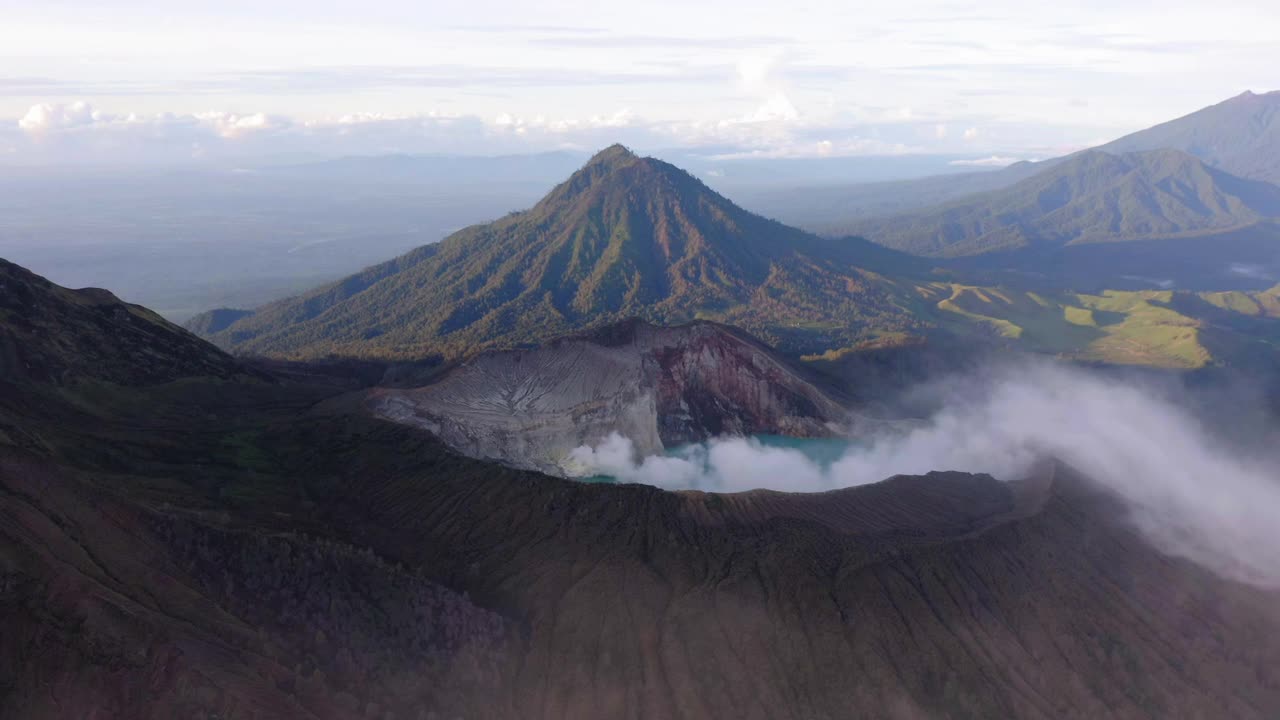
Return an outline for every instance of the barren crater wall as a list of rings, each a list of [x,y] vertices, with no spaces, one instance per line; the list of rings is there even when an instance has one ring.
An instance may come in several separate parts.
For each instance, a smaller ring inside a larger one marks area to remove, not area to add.
[[[370,409],[383,418],[428,429],[457,451],[476,458],[499,461],[517,467],[563,475],[563,461],[574,448],[598,443],[615,431],[631,439],[640,454],[654,454],[670,446],[727,434],[771,433],[811,437],[838,433],[846,414],[840,402],[803,377],[780,356],[726,328],[706,322],[668,329],[631,321],[588,336],[565,339],[535,349],[487,353],[462,364],[431,386],[405,390],[380,388],[370,397]]]

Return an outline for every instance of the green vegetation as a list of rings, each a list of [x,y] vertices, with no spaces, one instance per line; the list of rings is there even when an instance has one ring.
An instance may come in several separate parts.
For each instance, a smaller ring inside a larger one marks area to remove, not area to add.
[[[1015,340],[1027,349],[1058,354],[1077,359],[1120,364],[1192,368],[1230,359],[1240,353],[1270,352],[1280,333],[1280,312],[1262,316],[1261,308],[1274,308],[1277,290],[1255,293],[1189,293],[1166,291],[1107,291],[1098,295],[1066,293],[1051,296],[1023,291],[937,283],[921,289],[931,298],[937,298],[936,309],[962,319],[940,322],[958,333],[974,323],[1001,339]],[[1239,326],[1241,319],[1250,323],[1247,328]]]
[[[1247,92],[1177,119],[1128,135],[1101,147],[1105,152],[1120,153],[1172,148],[1194,154],[1209,165],[1241,177],[1275,183],[1280,182],[1280,110],[1280,90],[1259,94]]]
[[[305,295],[267,306],[251,314],[218,311],[195,320],[191,326],[234,351],[302,360],[334,356],[382,360],[457,359],[485,349],[525,345],[635,317],[664,325],[706,319],[743,328],[786,353],[833,360],[849,352],[906,344],[937,335],[964,337],[1091,361],[1194,368],[1272,349],[1280,316],[1280,288],[1262,292],[1046,291],[1037,283],[1008,287],[987,280],[960,282],[963,275],[857,239],[827,240],[746,212],[678,168],[615,146],[600,153],[534,207],[487,225],[466,228],[449,238]],[[1042,243],[1053,245],[1231,227],[1280,211],[1280,187],[1228,177],[1183,153],[1164,151],[1119,157],[1097,152],[1080,154],[1008,189],[950,206],[930,218],[904,221],[896,230],[909,235],[928,225],[932,245],[909,248],[947,254]]]
[[[1249,227],[1280,216],[1280,186],[1233,176],[1208,166],[1190,154],[1174,150],[1155,150],[1118,155],[1089,150],[1050,165],[1039,173],[1007,187],[974,195],[932,208],[860,222],[845,229],[896,249],[927,256],[955,257],[1034,248],[1059,248],[1066,245],[1201,236]]]
[[[636,316],[666,325],[702,318],[741,326],[773,344],[800,351],[819,351],[888,333],[922,330],[908,303],[909,284],[893,282],[880,273],[916,268],[914,261],[866,242],[823,239],[744,211],[678,168],[615,146],[603,151],[529,211],[512,214],[492,224],[464,229],[435,246],[429,246],[303,296],[270,305],[226,324],[232,313],[197,318],[189,327],[205,330],[217,343],[240,352],[309,359],[329,355],[408,359],[434,354],[457,358],[487,347],[508,347]]]

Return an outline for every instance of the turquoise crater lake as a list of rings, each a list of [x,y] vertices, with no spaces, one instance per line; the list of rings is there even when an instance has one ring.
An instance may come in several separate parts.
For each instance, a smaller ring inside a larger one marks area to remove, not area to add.
[[[710,458],[710,449],[714,445],[730,441],[745,441],[755,448],[766,450],[776,450],[798,454],[825,473],[852,448],[861,446],[860,442],[847,438],[807,438],[768,434],[760,434],[744,437],[724,437],[703,442],[680,445],[669,448],[663,453],[662,457],[685,461],[700,469],[703,475],[711,473]],[[621,478],[611,474],[596,474],[575,479],[584,482],[636,482],[634,478]]]

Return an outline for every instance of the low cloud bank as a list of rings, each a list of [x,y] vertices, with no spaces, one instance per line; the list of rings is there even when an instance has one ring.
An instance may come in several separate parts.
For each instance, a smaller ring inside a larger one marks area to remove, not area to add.
[[[729,492],[758,488],[792,491],[818,491],[875,482],[897,474],[921,474],[935,469],[987,473],[1004,480],[1021,479],[1039,457],[1054,456],[1111,488],[1128,501],[1136,524],[1165,552],[1193,559],[1235,579],[1280,586],[1280,470],[1274,460],[1244,455],[1218,442],[1188,411],[1151,389],[1060,366],[1038,364],[1007,369],[990,378],[966,378],[930,388],[946,398],[940,411],[913,429],[855,440],[842,457],[826,465],[811,459],[799,450],[768,446],[746,438],[719,439],[667,457],[636,457],[629,439],[614,435],[596,447],[580,447],[571,454],[571,463],[589,472],[669,488],[692,488]]]

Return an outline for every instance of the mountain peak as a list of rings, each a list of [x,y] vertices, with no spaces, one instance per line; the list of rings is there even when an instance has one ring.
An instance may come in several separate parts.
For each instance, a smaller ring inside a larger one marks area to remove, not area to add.
[[[464,229],[425,252],[396,260],[300,298],[282,301],[226,324],[202,317],[202,329],[229,345],[260,352],[330,352],[355,354],[374,343],[399,357],[420,357],[435,353],[456,356],[487,346],[508,346],[630,317],[661,323],[678,323],[706,317],[727,321],[776,341],[773,328],[812,325],[836,329],[798,338],[816,350],[856,340],[866,320],[882,312],[896,316],[899,309],[881,301],[890,289],[860,272],[863,246],[826,241],[743,210],[683,170],[654,158],[641,158],[619,144],[603,150],[531,208],[486,225]],[[800,289],[821,286],[821,301],[810,301]],[[325,324],[325,331],[310,335],[311,324]],[[854,297],[861,299],[857,314],[848,311]]]
[[[638,156],[622,144],[616,143],[596,153],[584,166],[584,170],[596,169],[615,170],[640,160]]]
[[[540,202],[540,206],[563,204],[571,201],[574,197],[590,191],[606,179],[625,169],[647,162],[621,144],[614,144],[598,152],[581,167]]]
[[[1225,102],[1229,103],[1236,102],[1236,103],[1251,102],[1263,102],[1280,100],[1280,90],[1267,91],[1263,92],[1255,92],[1251,90],[1247,90]]]
[[[615,159],[633,159],[637,157],[629,148],[619,143],[615,143],[601,150],[594,155],[588,164],[603,161],[607,161]]]
[[[1123,137],[1098,148],[1109,152],[1120,153],[1167,148],[1177,149],[1192,154],[1208,165],[1245,178],[1275,183],[1280,181],[1280,164],[1276,160],[1280,146],[1280,92],[1257,93],[1248,91],[1184,116]]]

